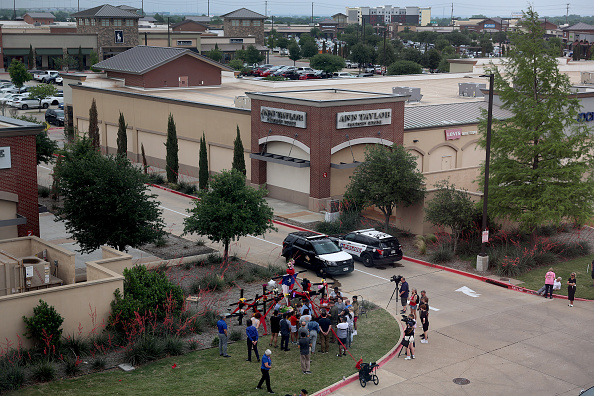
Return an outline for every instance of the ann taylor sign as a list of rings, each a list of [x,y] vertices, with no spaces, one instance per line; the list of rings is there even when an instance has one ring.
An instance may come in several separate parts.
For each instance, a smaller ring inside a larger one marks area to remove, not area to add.
[[[392,122],[392,109],[376,109],[378,110],[373,110],[337,113],[337,124],[336,128],[340,129],[374,126],[381,125],[390,125]]]
[[[261,122],[277,124],[295,127],[300,128],[306,128],[306,113],[301,111],[295,111],[276,108],[265,107],[261,107],[260,114]]]

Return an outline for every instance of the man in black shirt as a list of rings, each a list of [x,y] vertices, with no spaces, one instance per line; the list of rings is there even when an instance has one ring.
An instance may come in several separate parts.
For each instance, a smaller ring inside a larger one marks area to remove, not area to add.
[[[403,308],[401,312],[403,314],[407,313],[406,312],[407,302],[409,295],[409,286],[404,277],[402,277],[401,282],[400,291],[399,295],[401,300],[401,304]]]
[[[308,336],[307,330],[303,329],[300,332],[299,346],[300,348],[300,355],[301,367],[304,374],[311,374],[310,367],[310,352],[311,344],[310,339]]]
[[[331,320],[327,316],[326,310],[321,310],[321,316],[318,321],[320,329],[320,333],[321,353],[329,353],[329,346],[331,327]]]

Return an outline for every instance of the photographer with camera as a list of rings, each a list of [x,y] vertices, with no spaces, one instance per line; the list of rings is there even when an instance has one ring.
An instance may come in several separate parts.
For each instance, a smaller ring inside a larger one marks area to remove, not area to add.
[[[415,358],[414,353],[414,329],[416,323],[414,319],[406,316],[407,315],[402,315],[401,321],[406,322],[406,327],[403,340],[402,340],[401,344],[406,350],[406,356],[405,360],[410,360]]]
[[[401,282],[400,291],[399,295],[401,300],[401,304],[403,308],[401,312],[403,314],[405,314],[407,310],[407,303],[409,296],[409,286],[404,277],[401,277]]]

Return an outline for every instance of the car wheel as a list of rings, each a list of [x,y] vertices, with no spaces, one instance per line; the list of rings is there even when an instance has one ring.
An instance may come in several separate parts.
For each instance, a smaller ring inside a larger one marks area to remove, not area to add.
[[[43,103],[42,106],[43,109],[47,109],[49,106],[49,104],[47,103]]]
[[[58,105],[59,103],[59,102],[55,100],[56,101],[54,101],[50,104],[54,105]]]
[[[373,265],[373,258],[368,254],[364,254],[361,259],[364,266],[367,267],[372,267]]]
[[[27,110],[28,109],[28,105],[24,104],[22,106],[22,110]]]
[[[326,278],[326,272],[324,268],[321,268],[316,270],[316,275],[320,277],[321,278]]]

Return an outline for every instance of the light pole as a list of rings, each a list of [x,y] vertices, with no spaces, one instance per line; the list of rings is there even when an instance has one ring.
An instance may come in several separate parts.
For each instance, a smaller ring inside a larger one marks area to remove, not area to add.
[[[489,94],[488,111],[487,126],[486,149],[485,169],[484,180],[483,205],[482,230],[482,240],[481,251],[477,258],[477,271],[487,271],[489,259],[486,250],[486,244],[488,241],[487,218],[488,196],[489,174],[490,152],[492,121],[493,103],[494,81],[494,74],[492,73],[488,75],[482,75],[479,77],[489,77]]]

